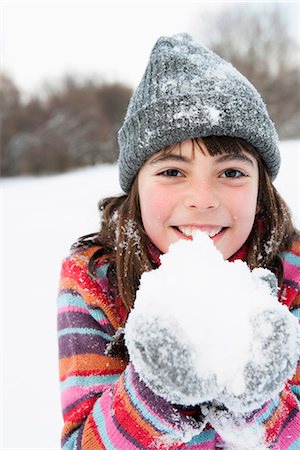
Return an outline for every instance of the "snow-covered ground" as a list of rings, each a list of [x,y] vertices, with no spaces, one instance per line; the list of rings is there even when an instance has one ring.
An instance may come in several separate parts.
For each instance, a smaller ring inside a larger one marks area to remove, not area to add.
[[[56,298],[61,260],[77,237],[97,230],[99,222],[97,203],[103,197],[119,193],[117,166],[104,165],[77,171],[62,175],[38,178],[28,177],[2,180],[2,325],[2,418],[1,449],[59,449],[59,437],[62,424],[59,395],[56,330]],[[286,141],[281,144],[282,156],[282,166],[275,185],[292,210],[296,225],[300,227],[300,141]]]

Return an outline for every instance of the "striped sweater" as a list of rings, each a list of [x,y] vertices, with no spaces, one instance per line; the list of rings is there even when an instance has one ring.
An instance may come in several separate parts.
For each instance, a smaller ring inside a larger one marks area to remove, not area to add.
[[[121,302],[110,282],[107,273],[109,265],[105,257],[96,262],[97,277],[92,277],[88,272],[88,261],[98,247],[93,247],[88,249],[75,251],[63,262],[58,299],[58,325],[61,393],[64,424],[62,435],[62,450],[139,449],[204,449],[226,448],[221,438],[209,424],[203,425],[200,414],[196,419],[158,397],[140,380],[131,363],[127,364],[120,359],[105,355],[105,349],[118,328],[124,325],[126,314]],[[297,371],[281,393],[253,415],[251,420],[262,425],[265,429],[265,435],[268,448],[283,450],[293,450],[300,449],[300,361]],[[283,254],[284,274],[284,283],[279,295],[280,300],[288,306],[293,314],[300,318],[300,242],[295,242],[290,251]]]

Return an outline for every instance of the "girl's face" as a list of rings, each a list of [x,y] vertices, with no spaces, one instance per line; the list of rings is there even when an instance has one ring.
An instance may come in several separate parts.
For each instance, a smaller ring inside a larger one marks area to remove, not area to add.
[[[175,146],[171,153],[166,155],[164,151],[156,152],[141,168],[138,175],[138,186],[140,205],[143,225],[147,235],[161,252],[166,253],[170,245],[180,239],[192,239],[191,235],[194,230],[202,230],[209,234],[215,245],[223,255],[224,259],[230,258],[246,241],[251,231],[256,214],[259,176],[258,164],[255,158],[245,151],[237,155],[224,153],[220,155],[210,156],[203,143],[203,153],[198,149],[193,150],[193,144],[190,139]]]

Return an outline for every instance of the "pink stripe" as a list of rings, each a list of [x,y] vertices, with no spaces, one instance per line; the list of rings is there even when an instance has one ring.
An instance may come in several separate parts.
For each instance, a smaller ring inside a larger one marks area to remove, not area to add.
[[[59,315],[60,313],[71,312],[81,312],[85,314],[89,314],[89,311],[86,309],[75,306],[70,306],[72,305],[68,306],[67,306],[59,308],[58,311]]]
[[[284,279],[296,281],[294,280],[298,280],[299,282],[299,267],[294,265],[290,263],[286,260],[283,261],[284,273]]]
[[[60,314],[68,312],[80,312],[89,315],[90,313],[90,311],[86,309],[75,306],[66,306],[58,309],[58,314]],[[104,319],[98,320],[98,323],[101,325],[105,325],[110,324],[109,320],[106,318],[102,318]]]
[[[281,431],[279,439],[276,444],[274,448],[274,450],[278,448],[278,449],[283,450],[287,449],[299,438],[300,422],[300,412],[298,411],[297,415],[292,418],[290,423],[286,425],[285,426],[283,430]]]
[[[104,319],[98,320],[98,322],[99,324],[104,325],[110,325],[110,323],[108,319],[106,318],[102,318]]]
[[[128,448],[132,448],[131,442],[120,432],[118,428],[113,421],[112,416],[113,416],[112,411],[111,405],[112,399],[111,393],[107,390],[100,399],[100,408],[102,413],[105,418],[106,431],[111,442],[116,448],[124,449]],[[96,423],[98,424],[100,422],[97,419],[96,414],[94,417]],[[96,408],[94,408],[93,413],[94,413]],[[126,417],[127,411],[125,415],[125,421]],[[123,432],[126,433],[126,431]]]
[[[78,386],[74,386],[70,387],[64,391],[61,395],[61,400],[63,408],[65,408],[71,404],[85,396],[90,393],[94,394],[95,396],[102,393],[109,386],[97,385],[96,386],[82,387]]]

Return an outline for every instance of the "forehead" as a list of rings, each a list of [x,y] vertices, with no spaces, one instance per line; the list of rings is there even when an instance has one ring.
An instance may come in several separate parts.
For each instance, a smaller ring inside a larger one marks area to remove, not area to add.
[[[158,158],[162,158],[171,155],[187,156],[191,159],[195,159],[195,152],[200,152],[205,156],[209,156],[213,157],[219,155],[231,155],[232,157],[245,154],[251,155],[252,159],[258,160],[258,156],[255,150],[247,145],[243,145],[237,140],[230,138],[215,138],[206,138],[203,141],[201,138],[197,138],[177,143],[162,149],[153,155],[148,161],[152,161]]]

